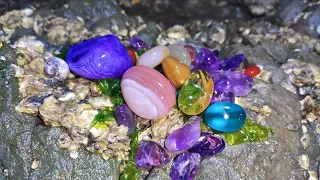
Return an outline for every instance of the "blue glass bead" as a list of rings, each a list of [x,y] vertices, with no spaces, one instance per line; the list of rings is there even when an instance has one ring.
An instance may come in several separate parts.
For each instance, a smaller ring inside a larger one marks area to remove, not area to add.
[[[236,104],[228,102],[218,102],[213,104],[206,109],[204,116],[204,118],[209,127],[210,127],[215,130],[223,132],[231,132],[236,131],[242,128],[245,122],[246,118],[246,113],[244,109],[240,106]]]

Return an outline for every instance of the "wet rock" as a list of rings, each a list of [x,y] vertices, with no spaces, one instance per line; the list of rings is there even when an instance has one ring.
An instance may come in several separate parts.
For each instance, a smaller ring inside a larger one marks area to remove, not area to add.
[[[256,0],[239,0],[241,4],[242,4],[247,7],[252,15],[257,16],[261,16],[266,14],[273,9],[274,5],[275,7],[279,1],[280,0],[262,0],[264,1]]]
[[[68,151],[60,149],[57,147],[56,143],[61,133],[61,129],[38,126],[34,129],[32,137],[32,157],[39,160],[39,167],[35,170],[31,171],[28,179],[34,180],[41,179],[44,177],[58,179],[103,179],[108,176],[111,179],[119,179],[119,161],[112,159],[106,161],[101,158],[101,156],[96,155],[89,152],[81,151],[77,159],[70,159]]]
[[[0,101],[1,99],[0,108],[0,115],[1,119],[0,124],[0,160],[2,168],[6,169],[8,177],[6,178],[23,179],[29,176],[30,166],[32,162],[32,157],[30,153],[31,149],[31,137],[34,125],[37,118],[16,112],[15,107],[19,102],[18,80],[14,76],[14,70],[11,66],[11,63],[14,63],[16,59],[15,51],[7,44],[3,42],[3,46],[0,49],[0,56],[3,56],[7,59],[4,61],[0,61]]]
[[[280,83],[282,79],[284,79],[285,75],[284,71],[280,69],[280,63],[274,60],[274,58],[270,57],[262,47],[258,45],[254,47],[242,45],[233,45],[226,48],[222,51],[221,52],[221,56],[224,57],[229,57],[238,54],[244,54],[245,56],[245,60],[244,62],[245,66],[250,65],[257,65],[261,67],[262,71],[266,71],[264,72],[267,73],[266,78],[267,79],[274,83]]]
[[[301,118],[301,115],[299,111],[300,107],[297,96],[296,96],[279,86],[270,84],[263,81],[256,81],[254,88],[258,91],[254,94],[249,94],[245,99],[245,104],[249,104],[253,106],[260,107],[267,104],[272,110],[271,115],[265,118],[265,126],[272,128],[274,133],[267,142],[253,143],[249,143],[236,146],[227,146],[223,152],[218,156],[203,160],[196,179],[206,179],[206,177],[212,177],[215,179],[245,179],[249,178],[256,179],[278,179],[289,178],[304,179],[304,172],[297,165],[301,151],[301,144],[299,142],[300,137],[297,131],[293,132],[286,129],[285,125],[289,123],[298,124]],[[250,110],[247,110],[249,117],[253,118],[255,113]],[[314,147],[319,148],[316,144],[313,144]],[[214,163],[214,166],[209,165]]]
[[[307,4],[300,0],[285,0],[283,1],[282,1],[277,10],[276,18],[281,22],[286,24],[287,23],[292,20],[298,15],[305,10],[308,6]]]
[[[16,58],[15,51],[8,45],[2,42],[2,46],[0,49],[0,56],[4,56],[6,60],[0,62],[0,115],[1,119],[0,124],[0,168],[5,171],[9,179],[41,179],[45,177],[49,179],[102,179],[106,177],[113,179],[118,179],[119,175],[119,161],[114,159],[104,160],[100,156],[92,154],[88,152],[80,152],[77,160],[72,160],[69,156],[68,151],[57,148],[56,142],[61,133],[61,129],[36,126],[41,121],[37,118],[15,111],[15,107],[19,102],[18,80],[14,76],[14,70],[10,63],[15,63]],[[31,169],[32,162],[36,159],[40,165],[34,170]],[[0,179],[2,179],[3,175],[0,175]],[[96,168],[92,169],[93,165]]]
[[[289,56],[288,49],[282,45],[279,44],[275,42],[263,40],[263,41],[260,42],[262,47],[267,53],[270,56],[275,60],[279,62],[280,63],[284,63],[288,60]]]

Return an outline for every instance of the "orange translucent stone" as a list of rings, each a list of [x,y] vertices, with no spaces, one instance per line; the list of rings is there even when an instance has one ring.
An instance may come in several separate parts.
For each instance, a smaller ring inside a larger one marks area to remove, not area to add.
[[[133,64],[135,64],[137,59],[135,52],[131,49],[128,49],[127,51],[129,54],[132,60]]]
[[[162,68],[166,77],[170,80],[177,89],[181,87],[185,82],[188,78],[191,72],[188,66],[184,64],[179,62],[180,61],[172,57],[166,57],[162,62]]]

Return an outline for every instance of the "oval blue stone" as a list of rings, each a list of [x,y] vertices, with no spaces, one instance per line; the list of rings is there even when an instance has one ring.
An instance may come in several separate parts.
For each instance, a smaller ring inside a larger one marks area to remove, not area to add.
[[[127,69],[134,65],[125,47],[117,37],[113,35],[106,35],[81,42],[72,46],[69,50],[66,59],[67,64],[68,64],[71,71],[76,74],[85,78],[92,79],[120,78]]]
[[[228,102],[217,102],[206,109],[204,116],[204,118],[209,127],[210,127],[215,130],[223,132],[231,132],[236,131],[242,128],[245,122],[246,118],[246,113],[244,109],[240,106],[236,104]]]

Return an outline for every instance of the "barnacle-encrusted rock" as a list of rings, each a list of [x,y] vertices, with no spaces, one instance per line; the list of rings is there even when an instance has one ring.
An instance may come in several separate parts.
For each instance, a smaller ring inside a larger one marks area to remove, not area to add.
[[[312,96],[307,96],[301,101],[300,101],[302,113],[307,120],[311,122],[315,121],[316,120],[320,121],[320,101],[311,97]]]
[[[182,113],[178,110],[176,109],[172,109],[167,115],[159,119],[151,121],[152,139],[155,141],[157,141],[161,139],[165,139],[168,135],[169,134],[175,130],[181,128],[184,122],[183,121]]]
[[[2,16],[0,16],[0,24],[1,24],[5,27],[10,29],[14,29],[18,27],[20,27],[21,24],[22,14],[21,12],[17,10],[12,10],[14,11],[10,11],[6,13]]]

